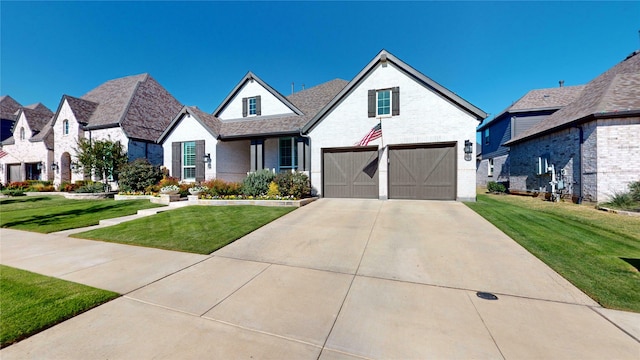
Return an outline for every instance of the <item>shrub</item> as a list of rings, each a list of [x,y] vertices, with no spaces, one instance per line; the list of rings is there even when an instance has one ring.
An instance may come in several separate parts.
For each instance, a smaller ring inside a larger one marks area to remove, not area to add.
[[[206,181],[201,184],[209,189],[204,193],[214,196],[220,196],[239,195],[241,191],[242,186],[240,183],[232,182],[225,182],[224,180],[216,179]]]
[[[609,202],[605,203],[605,205],[609,205],[617,208],[624,209],[630,209],[634,207],[635,203],[633,198],[631,194],[627,192],[615,192],[611,198]]]
[[[149,187],[154,185],[160,181],[163,177],[162,173],[159,168],[149,163],[147,159],[137,159],[125,165],[120,169],[119,176],[119,182],[118,184],[121,191],[126,192],[142,192]]]
[[[310,195],[311,189],[310,183],[309,179],[307,175],[301,172],[290,172],[286,172],[280,173],[276,176],[274,181],[278,184],[279,189],[282,196],[292,196],[297,199],[299,199]]]
[[[487,183],[487,190],[492,193],[504,193],[506,192],[506,188],[503,184],[495,182],[496,181],[491,181]]]
[[[75,191],[77,193],[100,193],[105,191],[105,184],[98,182],[93,183],[84,181],[84,185],[78,187]]]
[[[281,195],[279,189],[278,184],[272,181],[269,185],[268,191],[267,192],[267,196],[271,198],[273,198],[277,197]]]
[[[243,180],[242,187],[242,193],[246,195],[253,196],[258,196],[263,195],[267,193],[269,189],[269,184],[273,181],[275,177],[274,173],[267,169],[264,169],[259,171],[251,173]]]
[[[632,182],[629,184],[630,194],[634,201],[640,201],[640,181],[634,181],[636,182]]]
[[[17,189],[7,189],[9,188],[2,190],[2,194],[6,195],[7,196],[24,196],[25,194],[23,190]]]
[[[30,186],[28,182],[11,182],[7,187],[8,190],[19,190],[26,191],[29,187]]]
[[[59,191],[66,192],[71,192],[75,191],[78,187],[77,185],[72,183],[66,182],[62,182],[59,188]]]
[[[159,184],[160,188],[171,185],[178,185],[180,184],[180,180],[178,178],[172,177],[164,177],[159,181],[158,186]]]

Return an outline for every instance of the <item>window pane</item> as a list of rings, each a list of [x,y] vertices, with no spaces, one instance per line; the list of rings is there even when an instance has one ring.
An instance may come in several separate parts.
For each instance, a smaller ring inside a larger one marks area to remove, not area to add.
[[[292,145],[291,138],[287,138],[283,139],[280,139],[280,168],[291,168],[292,164]]]
[[[256,113],[256,98],[250,98],[248,99],[249,109],[249,114],[251,115],[255,115]]]
[[[391,91],[389,90],[384,90],[382,91],[378,91],[377,110],[377,114],[380,115],[387,115],[391,113]]]
[[[196,160],[195,147],[195,142],[183,142],[183,179],[195,179],[195,164]]]

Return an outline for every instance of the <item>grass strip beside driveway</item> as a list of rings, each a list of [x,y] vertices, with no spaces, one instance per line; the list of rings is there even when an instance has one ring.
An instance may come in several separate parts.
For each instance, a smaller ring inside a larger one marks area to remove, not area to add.
[[[112,199],[88,200],[67,199],[61,196],[41,196],[33,197],[25,197],[0,199],[0,227],[44,233],[48,233],[95,225],[101,220],[136,214],[138,210],[162,206],[151,203],[147,200],[134,200],[116,201]]]
[[[118,225],[93,230],[72,235],[74,237],[150,247],[203,254],[209,254],[266,224],[294,210],[292,207],[232,206],[189,206],[182,208],[160,213],[156,215],[122,223]]]
[[[5,347],[72,317],[119,296],[119,294],[63,280],[53,278],[6,266],[0,265],[1,280],[0,285],[0,301],[2,308],[0,315],[0,347]]]
[[[479,193],[476,203],[465,204],[489,221],[596,301],[607,308],[640,312],[640,272],[625,259],[640,259],[640,219],[603,212],[589,207],[566,203],[543,202],[539,199],[526,197],[485,195]]]

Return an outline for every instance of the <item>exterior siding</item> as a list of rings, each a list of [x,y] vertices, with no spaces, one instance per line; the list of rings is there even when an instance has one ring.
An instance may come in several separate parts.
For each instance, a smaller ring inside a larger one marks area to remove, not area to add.
[[[232,182],[241,182],[247,175],[250,170],[250,140],[240,140],[238,141],[219,141],[216,145],[216,167],[216,178]]]
[[[464,140],[474,140],[478,120],[421,85],[391,64],[384,66],[378,64],[376,68],[354,88],[350,94],[339,104],[310,132],[312,157],[311,162],[311,179],[314,192],[320,194],[322,187],[322,148],[349,147],[356,143],[378,123],[378,119],[368,118],[368,90],[400,87],[400,115],[382,119],[382,137],[373,141],[368,145],[378,145],[381,153],[379,173],[380,179],[379,198],[384,199],[388,198],[387,145],[457,142],[457,190],[456,199],[461,200],[475,200],[475,161],[464,161]],[[472,158],[475,159],[475,146]]]
[[[133,161],[140,158],[146,158],[151,164],[155,166],[159,166],[163,164],[163,149],[162,145],[150,142],[140,141],[130,139],[128,143],[127,149],[128,161]]]
[[[164,138],[163,147],[163,159],[162,163],[170,170],[170,175],[174,177],[181,178],[181,174],[174,174],[171,168],[172,160],[172,143],[177,142],[182,142],[204,140],[205,144],[204,154],[209,153],[211,157],[211,163],[205,166],[205,179],[212,179],[217,177],[216,169],[219,166],[218,161],[231,161],[225,157],[221,157],[216,151],[218,142],[216,138],[192,116],[183,116],[179,123],[168,136]],[[202,161],[202,159],[196,159],[196,161]]]
[[[486,186],[488,181],[503,182],[509,182],[509,155],[504,155],[493,158],[494,164],[494,169],[492,177],[488,175],[489,159],[485,158],[481,161],[476,172],[477,176],[477,186]]]
[[[261,96],[261,116],[277,115],[282,114],[293,114],[293,111],[256,81],[247,81],[237,94],[230,100],[228,105],[221,111],[218,117],[225,120],[243,118],[242,113],[242,99],[248,97]],[[249,119],[255,116],[250,116]]]
[[[640,160],[638,156],[640,151],[640,117],[621,119],[601,119],[597,121],[596,155],[598,163],[596,180],[597,184],[596,201],[601,202],[607,201],[617,192],[628,192],[628,183],[635,181],[640,181]]]

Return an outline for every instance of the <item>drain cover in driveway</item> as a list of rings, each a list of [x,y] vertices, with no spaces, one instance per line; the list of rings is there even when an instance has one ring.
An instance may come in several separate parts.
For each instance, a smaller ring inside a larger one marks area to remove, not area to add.
[[[477,292],[476,294],[479,298],[487,300],[498,300],[498,297],[495,295],[491,293],[485,292]]]

